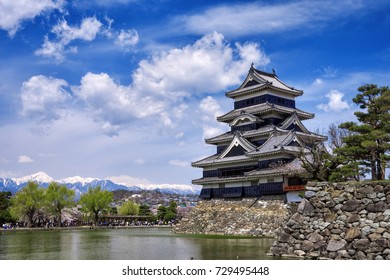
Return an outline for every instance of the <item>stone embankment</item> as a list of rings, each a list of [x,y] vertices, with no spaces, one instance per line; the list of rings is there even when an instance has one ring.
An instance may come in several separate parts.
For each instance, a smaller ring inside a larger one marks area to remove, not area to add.
[[[278,231],[276,240],[271,249],[272,254],[278,256],[292,256],[315,259],[390,259],[390,182],[356,182],[354,183],[309,183],[306,189],[305,197],[298,206],[295,213],[289,213],[289,217],[284,221],[283,225]]]
[[[282,223],[285,219],[287,214],[286,206],[281,199],[277,199],[273,198],[273,200],[241,199],[242,200],[206,200],[200,201],[196,207],[182,219],[172,230],[177,233],[194,234],[238,235],[239,236],[267,236],[274,237],[276,229],[280,227]]]

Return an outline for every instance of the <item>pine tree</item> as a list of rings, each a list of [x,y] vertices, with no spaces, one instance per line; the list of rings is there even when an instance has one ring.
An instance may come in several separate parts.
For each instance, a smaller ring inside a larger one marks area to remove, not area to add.
[[[358,122],[348,122],[342,123],[339,127],[349,131],[349,135],[344,138],[344,144],[342,147],[335,149],[335,153],[346,158],[348,163],[343,167],[350,172],[354,171],[356,176],[370,170],[372,180],[383,180],[385,177],[385,172],[386,164],[390,159],[388,152],[390,151],[390,91],[388,87],[379,87],[376,85],[368,84],[358,88],[359,93],[352,101],[359,106],[363,111],[359,111],[355,112]]]

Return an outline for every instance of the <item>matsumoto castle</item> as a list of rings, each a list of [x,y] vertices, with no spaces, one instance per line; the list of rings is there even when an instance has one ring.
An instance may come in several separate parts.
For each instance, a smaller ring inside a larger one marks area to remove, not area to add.
[[[224,94],[234,100],[234,109],[224,115],[217,117],[217,121],[229,124],[231,131],[205,140],[207,144],[216,145],[216,151],[214,155],[192,163],[194,167],[203,168],[203,178],[192,180],[193,184],[202,185],[200,199],[221,198],[258,197],[265,195],[284,194],[291,191],[298,191],[304,189],[304,183],[299,176],[304,170],[297,155],[308,154],[310,147],[315,143],[326,141],[327,137],[310,132],[302,123],[303,120],[313,119],[315,114],[296,109],[295,98],[303,94],[303,90],[298,90],[283,83],[274,72],[268,73],[255,69],[252,64],[247,76],[241,86]]]

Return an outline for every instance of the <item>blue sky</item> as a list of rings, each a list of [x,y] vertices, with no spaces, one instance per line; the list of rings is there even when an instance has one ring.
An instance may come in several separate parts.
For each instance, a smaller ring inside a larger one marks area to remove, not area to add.
[[[190,184],[192,179],[201,177],[201,169],[191,168],[191,162],[215,153],[215,147],[204,144],[204,138],[228,131],[228,126],[217,123],[215,117],[233,109],[233,101],[225,97],[224,93],[239,86],[253,62],[256,68],[270,72],[274,69],[281,80],[296,88],[304,90],[304,95],[296,100],[298,108],[317,114],[315,119],[304,122],[308,128],[321,132],[326,131],[329,124],[352,120],[356,108],[351,100],[356,94],[359,86],[370,83],[381,86],[390,85],[390,1],[369,1],[264,1],[94,0],[57,1],[53,0],[0,0],[0,177],[19,177],[42,171],[57,179],[73,176],[109,178],[117,181],[138,184]]]

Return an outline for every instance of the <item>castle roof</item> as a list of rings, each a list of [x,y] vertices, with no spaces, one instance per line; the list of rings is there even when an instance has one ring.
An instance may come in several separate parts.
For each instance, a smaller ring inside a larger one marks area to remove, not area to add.
[[[295,108],[291,108],[270,103],[266,102],[267,103],[263,103],[247,107],[243,109],[236,109],[229,112],[221,116],[217,117],[217,120],[221,122],[230,122],[236,118],[241,114],[247,114],[247,113],[255,115],[258,114],[263,114],[268,113],[275,112],[288,115],[295,113],[301,119],[310,119],[314,118],[314,114],[303,111]]]
[[[192,166],[197,167],[203,167],[213,165],[218,165],[227,163],[238,162],[242,163],[245,162],[257,161],[259,157],[269,156],[281,154],[290,154],[307,153],[308,151],[304,143],[300,138],[304,136],[310,137],[310,135],[293,131],[277,131],[275,129],[266,142],[257,148],[242,136],[242,134],[236,132],[234,138],[221,154],[217,154],[192,163]],[[244,154],[233,156],[227,156],[229,152],[234,146],[241,146],[245,150]]]
[[[249,181],[263,177],[267,177],[274,176],[283,175],[300,174],[305,172],[305,170],[302,166],[302,163],[297,157],[288,163],[277,164],[269,168],[261,169],[256,169],[245,173],[241,176],[227,177],[208,177],[192,180],[192,184],[200,184],[221,183],[225,183],[238,182]]]
[[[270,124],[261,127],[255,130],[245,131],[241,132],[243,137],[248,138],[256,137],[260,136],[267,135],[274,131],[284,132],[288,132],[288,130],[284,130],[272,124]],[[226,142],[231,140],[234,136],[234,132],[230,131],[225,133],[205,140],[207,144],[216,144]]]
[[[295,89],[287,85],[280,80],[277,76],[275,72],[269,73],[255,69],[252,65],[248,73],[246,78],[239,88],[228,92],[224,95],[231,98],[235,98],[239,96],[257,91],[262,90],[267,88],[286,93],[292,95],[293,97],[302,95],[304,91]]]

